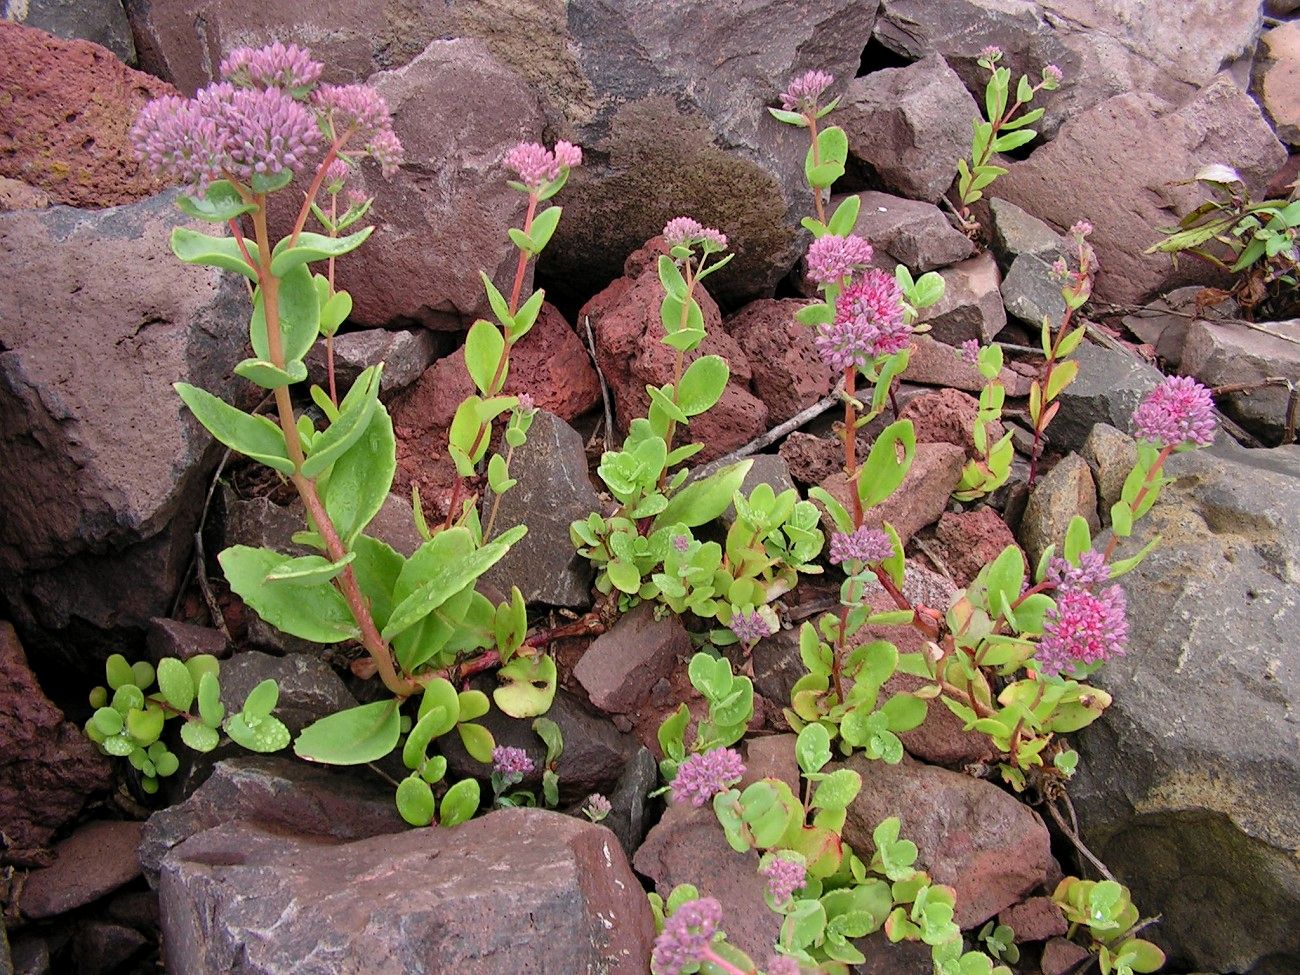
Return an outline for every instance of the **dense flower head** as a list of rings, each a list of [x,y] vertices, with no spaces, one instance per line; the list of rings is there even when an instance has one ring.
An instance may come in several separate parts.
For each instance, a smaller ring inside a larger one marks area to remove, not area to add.
[[[1043,76],[1045,80],[1049,80],[1053,85],[1058,85],[1063,81],[1064,73],[1061,68],[1054,64],[1048,64],[1043,69]]]
[[[711,801],[715,794],[724,790],[744,776],[745,767],[739,753],[729,748],[716,748],[709,751],[688,756],[679,766],[671,788],[673,801],[700,807]]]
[[[1044,617],[1044,632],[1037,649],[1036,658],[1041,669],[1048,674],[1055,674],[1078,665],[1092,665],[1124,654],[1127,636],[1126,601],[1123,589],[1114,584],[1096,593],[1084,588],[1063,588],[1056,593],[1055,606]]]
[[[834,81],[833,76],[820,70],[813,70],[798,76],[789,83],[787,90],[780,95],[783,110],[805,114],[812,114],[816,112],[819,99]]]
[[[716,899],[705,897],[682,903],[664,923],[664,929],[655,940],[650,964],[652,975],[680,975],[687,966],[703,960],[721,921],[722,911],[720,903]]]
[[[553,150],[548,150],[540,143],[522,142],[514,146],[507,154],[504,160],[505,166],[515,172],[521,182],[531,190],[536,190],[557,179],[567,169],[582,164],[582,153],[580,148],[567,142],[559,141]]]
[[[1110,569],[1101,553],[1088,551],[1080,555],[1078,567],[1061,557],[1054,557],[1050,560],[1045,578],[1063,589],[1103,584],[1109,581]]]
[[[492,750],[493,771],[501,775],[515,775],[522,776],[531,773],[535,767],[533,762],[522,748],[510,746],[497,746]]]
[[[1000,60],[1003,55],[1001,48],[996,45],[986,45],[980,52],[980,59],[993,62]]]
[[[1133,414],[1133,423],[1136,436],[1162,447],[1176,447],[1188,443],[1204,447],[1213,442],[1216,425],[1213,400],[1209,389],[1189,377],[1169,377],[1143,400]]]
[[[835,283],[868,265],[873,258],[873,249],[869,242],[857,235],[843,236],[828,234],[815,240],[810,247],[807,255],[808,275],[812,280],[820,284]]]
[[[220,64],[221,78],[240,87],[283,88],[294,90],[308,89],[317,82],[323,69],[323,64],[312,59],[308,50],[293,44],[287,45],[277,42],[261,48],[241,47],[232,51]]]
[[[768,621],[756,611],[735,611],[732,616],[729,627],[732,632],[741,643],[749,646],[772,634],[773,630]]]
[[[682,245],[690,246],[696,243],[706,243],[716,250],[725,250],[729,244],[727,236],[715,228],[704,226],[692,218],[681,215],[668,221],[662,232],[665,242],[670,248]]]
[[[806,870],[804,865],[794,860],[777,856],[772,858],[760,872],[767,881],[768,890],[775,904],[782,905],[798,890],[806,884]]]
[[[1078,220],[1069,229],[1070,234],[1081,240],[1091,234],[1094,229],[1093,225],[1087,220]]]
[[[152,170],[161,176],[202,187],[220,176],[225,157],[225,140],[214,119],[205,117],[194,100],[173,96],[163,96],[146,104],[135,121],[130,136],[137,153]]]
[[[832,534],[830,543],[829,556],[831,563],[837,565],[847,561],[859,561],[869,563],[877,563],[889,558],[893,553],[893,544],[888,534],[882,530],[861,526],[851,534],[839,532]]]
[[[976,365],[979,360],[980,345],[979,340],[974,338],[963,341],[958,352],[958,357],[969,364]]]
[[[363,151],[371,155],[380,166],[385,175],[392,175],[403,158],[403,148],[392,128],[392,120],[386,100],[375,90],[363,85],[323,85],[313,92],[312,101],[331,137],[337,139],[346,139],[346,148],[350,151]]]
[[[227,81],[201,89],[194,100],[202,117],[214,120],[222,141],[223,169],[240,182],[248,183],[254,175],[273,177],[287,171],[298,172],[302,170],[320,140],[320,133],[310,110],[279,88],[257,89],[238,88]]]
[[[325,169],[324,186],[327,193],[337,194],[342,192],[346,181],[351,172],[351,168],[345,160],[337,158]]]
[[[593,793],[587,800],[582,809],[583,813],[593,822],[599,822],[606,818],[612,810],[612,805],[609,799],[598,793]]]
[[[691,540],[689,535],[675,535],[671,540],[672,547],[680,554],[685,554],[688,552]]]
[[[872,269],[844,289],[837,302],[834,323],[820,327],[814,341],[819,355],[832,370],[840,373],[852,366],[865,367],[878,356],[889,355],[906,347],[913,331],[904,320],[902,291],[893,277],[878,269]]]
[[[798,962],[792,957],[780,955],[773,955],[765,968],[766,975],[801,975],[802,969]]]

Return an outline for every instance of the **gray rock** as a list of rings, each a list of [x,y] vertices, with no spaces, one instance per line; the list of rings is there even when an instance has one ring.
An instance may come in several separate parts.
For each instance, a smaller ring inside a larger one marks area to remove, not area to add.
[[[957,172],[957,160],[969,152],[971,121],[980,111],[962,82],[940,55],[933,55],[905,67],[880,70],[852,81],[834,119],[848,134],[850,157],[863,167],[873,184],[897,194],[936,203],[952,184]]]
[[[1214,321],[1236,317],[1240,311],[1237,303],[1229,298],[1215,305],[1197,306],[1197,299],[1206,290],[1198,286],[1189,286],[1176,289],[1149,303],[1142,309],[1122,318],[1124,326],[1144,343],[1154,347],[1159,358],[1171,369],[1180,369],[1188,329],[1192,321],[1198,318]]]
[[[556,813],[532,809],[500,810],[450,830],[436,827],[332,845],[241,824],[228,824],[200,834],[179,846],[164,860],[160,890],[167,969],[197,975],[327,975],[343,971],[380,971],[403,975],[495,975],[502,972],[573,973],[643,971],[655,932],[648,903],[611,831]]]
[[[1300,728],[1296,718],[1300,689],[1294,644],[1300,613],[1295,593],[1300,561],[1300,449],[1245,450],[1222,436],[1211,449],[1173,456],[1165,472],[1176,479],[1116,555],[1130,556],[1159,532],[1164,540],[1140,566],[1120,580],[1128,596],[1130,629],[1128,656],[1108,662],[1092,680],[1115,696],[1100,720],[1074,737],[1082,759],[1070,790],[1090,848],[1129,886],[1142,913],[1164,915],[1148,935],[1191,970],[1281,973],[1300,968],[1300,937],[1292,920],[1300,914],[1300,866],[1293,855],[1300,842]]]
[[[1039,480],[1029,497],[1019,529],[1019,538],[1031,565],[1036,565],[1047,546],[1055,544],[1060,551],[1070,521],[1077,515],[1084,517],[1093,533],[1100,527],[1097,509],[1097,493],[1092,474],[1086,461],[1077,454],[1070,454],[1063,458]]]
[[[425,329],[410,331],[391,331],[383,329],[368,329],[336,336],[333,343],[336,388],[340,398],[344,396],[361,371],[383,361],[384,369],[381,379],[381,394],[394,394],[412,384],[438,358],[439,346],[437,334]],[[306,360],[311,381],[328,390],[327,358],[324,339],[313,347]]]
[[[905,545],[918,531],[938,520],[959,480],[965,461],[965,451],[961,447],[946,443],[919,443],[916,449],[913,462],[898,489],[883,501],[865,512],[864,525],[880,529],[886,521],[896,530]],[[843,504],[851,509],[855,485],[850,485],[842,472],[836,472],[822,482],[822,486]],[[829,531],[828,518],[823,517],[823,528]]]
[[[702,896],[717,898],[722,907],[729,942],[754,957],[766,958],[779,934],[781,917],[765,907],[764,895],[766,882],[758,872],[759,854],[753,849],[738,853],[730,847],[710,807],[694,808],[688,805],[672,804],[650,832],[633,859],[636,870],[653,881],[657,892],[666,898],[678,883],[696,884]]]
[[[1137,461],[1137,445],[1134,438],[1105,423],[1099,423],[1093,427],[1081,451],[1083,459],[1087,462],[1093,474],[1100,503],[1100,516],[1102,524],[1110,524],[1110,509],[1120,498],[1124,483]]]
[[[120,628],[143,632],[149,619],[166,613],[188,562],[206,483],[219,455],[211,438],[166,385],[186,380],[228,399],[244,399],[249,384],[230,375],[244,354],[249,308],[246,290],[237,275],[182,264],[170,257],[168,240],[173,227],[187,225],[169,193],[131,205],[91,212],[62,207],[0,214],[0,276],[9,283],[0,296],[0,461],[8,476],[0,480],[0,591],[33,652],[54,654],[52,665],[81,665],[120,648]]]
[[[1006,325],[1007,319],[1000,288],[1001,281],[996,262],[991,254],[983,253],[939,272],[945,280],[945,293],[940,301],[922,312],[923,320],[931,326],[931,335],[935,340],[959,347],[965,340],[976,339],[983,345],[992,340]]]
[[[989,199],[991,218],[992,248],[1004,273],[1018,256],[1027,255],[1040,258],[1049,263],[1063,254],[1064,239],[1045,223],[1009,201],[998,198]]]
[[[526,444],[514,451],[509,474],[519,482],[500,497],[500,504],[489,491],[482,502],[485,527],[495,506],[494,535],[517,524],[527,524],[528,532],[486,576],[486,581],[508,595],[511,585],[518,586],[527,602],[570,607],[589,606],[594,570],[590,562],[578,553],[569,533],[570,523],[603,509],[589,478],[583,438],[558,416],[540,410],[535,416]]]
[[[130,821],[92,821],[83,825],[55,847],[53,864],[33,871],[25,879],[17,905],[26,918],[41,919],[59,915],[90,903],[138,877],[141,869],[136,851],[143,824]]]
[[[563,750],[554,770],[558,776],[561,799],[567,803],[580,802],[595,792],[608,793],[620,779],[637,750],[636,740],[618,730],[608,718],[592,713],[574,694],[560,688],[546,716],[558,725],[563,739]],[[497,745],[520,748],[528,754],[536,768],[521,781],[522,788],[540,791],[546,754],[545,744],[532,728],[532,719],[514,719],[495,707],[477,722],[487,728]],[[449,779],[473,777],[488,782],[492,768],[475,760],[465,749],[458,735],[450,734],[436,740],[435,747],[448,759]],[[473,685],[490,694],[492,687],[491,680],[477,680]]]
[[[1059,326],[1066,311],[1066,305],[1061,293],[1061,283],[1053,277],[1050,262],[1034,255],[1024,254],[1014,259],[1001,285],[1001,296],[1007,312],[1014,318],[1036,330],[1040,328],[1044,317],[1048,317],[1054,326]]]
[[[653,753],[643,746],[632,757],[615,787],[608,797],[611,804],[611,813],[601,822],[615,833],[624,851],[630,859],[641,845],[649,825],[648,795],[659,786],[659,769]]]
[[[120,0],[5,0],[0,5],[0,19],[12,21],[43,30],[58,37],[70,40],[80,39],[93,42],[107,49],[127,64],[135,64],[136,52],[130,23]]]
[[[216,763],[209,778],[184,801],[156,812],[146,822],[139,846],[139,861],[150,884],[156,886],[163,859],[178,844],[208,829],[229,822],[253,823],[281,829],[295,834],[344,841],[403,831],[408,828],[396,811],[392,788],[364,769],[336,770],[285,757],[245,754]]]
[[[50,953],[48,944],[44,938],[32,934],[16,938],[11,948],[12,968],[14,975],[50,975]]]
[[[1095,227],[1090,239],[1103,272],[1096,278],[1095,298],[1130,305],[1182,284],[1223,282],[1224,277],[1203,261],[1182,260],[1175,267],[1167,255],[1145,253],[1161,237],[1154,228],[1169,225],[1204,201],[1202,188],[1175,183],[1190,178],[1207,163],[1222,163],[1237,169],[1253,197],[1259,194],[1287,157],[1254,101],[1228,78],[1221,77],[1180,105],[1148,95],[1129,93],[1112,97],[1066,121],[1054,141],[1038,149],[1025,161],[1011,163],[996,185],[998,194],[1057,227],[1066,227],[1083,218]],[[1146,134],[1138,143],[1131,136],[1136,130]]]
[[[1300,384],[1300,318],[1295,320],[1269,322],[1254,329],[1240,324],[1199,320],[1189,325],[1180,370],[1211,387],[1257,383],[1264,379],[1276,377]],[[1284,438],[1290,390],[1285,386],[1278,385],[1225,394],[1215,400],[1224,412],[1269,443],[1280,443]]]
[[[1293,148],[1300,145],[1300,104],[1296,92],[1297,82],[1300,78],[1300,24],[1290,21],[1265,32],[1260,37],[1260,49],[1253,73],[1254,88],[1265,112],[1272,121],[1279,138]]]
[[[968,238],[952,226],[939,208],[933,204],[878,192],[871,191],[858,194],[861,201],[858,219],[853,232],[867,239],[876,251],[875,263],[892,273],[895,264],[901,263],[917,274],[954,264],[974,254],[974,246]],[[843,197],[833,197],[830,208],[838,206]]]
[[[911,338],[912,350],[905,379],[909,382],[948,387],[978,394],[988,382],[979,371],[978,367],[962,358],[960,349],[936,341],[927,335],[921,334]],[[998,378],[1005,388],[1007,397],[1020,397],[1028,394],[1031,382],[1029,378],[1004,366]]]
[[[942,53],[978,99],[982,99],[987,73],[976,64],[981,48],[993,43],[1006,53],[1003,63],[1037,81],[1044,64],[1055,63],[1064,70],[1065,82],[1058,91],[1039,95],[1034,104],[1048,109],[1040,127],[1050,137],[1063,123],[1111,96],[1132,91],[1153,92],[1168,98],[1184,97],[1210,82],[1225,66],[1242,65],[1236,74],[1244,76],[1260,25],[1260,5],[1252,0],[1234,0],[1213,10],[1193,4],[1154,8],[1143,0],[1116,0],[1104,4],[1075,0],[884,0],[874,35],[888,48],[912,60],[933,53]]]
[[[591,643],[573,670],[573,675],[586,691],[593,704],[605,712],[630,714],[648,700],[655,683],[670,674],[678,664],[689,656],[691,645],[690,638],[676,615],[670,612],[661,619],[655,617],[656,604],[644,602],[618,619],[611,628]]]
[[[415,524],[412,503],[406,496],[391,492],[375,517],[366,528],[365,533],[382,541],[400,554],[409,558],[424,541]]]
[[[109,975],[149,943],[144,935],[129,926],[93,920],[82,924],[77,930],[73,943],[73,956],[79,975]]]
[[[230,648],[223,634],[218,630],[159,617],[150,621],[146,639],[146,646],[150,660],[156,665],[163,657],[175,657],[185,661],[197,655],[209,654],[219,658],[228,656]]]
[[[1145,396],[1165,378],[1159,371],[1136,357],[1085,341],[1071,357],[1079,363],[1079,373],[1058,398],[1062,407],[1045,432],[1053,449],[1064,451],[1080,450],[1095,423],[1107,423],[1121,431],[1130,431],[1133,412]]]
[[[842,836],[860,857],[869,857],[874,850],[871,834],[883,819],[897,815],[901,821],[900,836],[915,842],[919,850],[917,867],[928,871],[935,882],[953,886],[956,891],[955,921],[965,930],[978,925],[1042,885],[1059,869],[1051,855],[1049,834],[1038,814],[990,782],[905,759],[895,766],[858,755],[836,766],[852,768],[863,777],[862,789],[850,805]]]

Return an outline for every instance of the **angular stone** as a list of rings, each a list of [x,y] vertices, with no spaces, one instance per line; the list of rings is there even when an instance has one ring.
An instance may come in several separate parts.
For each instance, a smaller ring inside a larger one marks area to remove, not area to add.
[[[573,670],[573,675],[583,687],[594,705],[607,712],[630,714],[647,700],[655,683],[670,674],[679,661],[690,655],[691,640],[674,613],[656,620],[653,603],[646,602],[620,617],[610,629],[591,643]]]
[[[666,334],[659,314],[663,290],[653,266],[658,253],[667,252],[660,238],[655,238],[626,261],[628,275],[615,281],[585,304],[579,313],[579,321],[590,320],[595,338],[598,362],[612,392],[618,427],[625,432],[632,419],[648,415],[649,401],[646,384],[661,385],[672,381],[676,353],[660,341]],[[768,408],[747,389],[752,376],[748,360],[735,339],[722,329],[719,307],[702,287],[695,292],[702,311],[707,338],[685,359],[687,365],[703,354],[720,354],[730,366],[730,379],[720,402],[707,412],[693,418],[687,433],[679,429],[680,442],[702,442],[706,447],[693,458],[697,465],[722,456],[747,443],[768,429]]]
[[[327,975],[348,970],[373,970],[376,957],[395,975],[431,975],[452,971],[475,975],[509,971],[628,972],[643,970],[655,933],[649,906],[612,833],[601,827],[545,810],[507,808],[449,830],[436,827],[332,845],[239,824],[221,826],[186,841],[164,860],[161,885],[163,939],[168,969],[201,975]],[[400,912],[382,908],[399,902]]]
[[[1135,356],[1084,341],[1071,357],[1079,363],[1078,374],[1059,396],[1060,410],[1047,429],[1047,439],[1052,448],[1062,451],[1080,450],[1095,423],[1107,423],[1123,432],[1131,430],[1133,412],[1145,396],[1165,378],[1158,370]]]
[[[724,328],[737,342],[747,358],[752,374],[752,389],[768,408],[769,424],[774,425],[784,422],[817,402],[830,392],[834,378],[818,354],[813,340],[814,330],[795,321],[794,314],[809,303],[796,299],[760,299],[747,305],[724,322]]]
[[[1183,373],[1194,376],[1209,387],[1256,383],[1266,378],[1278,377],[1300,383],[1300,318],[1288,321],[1273,321],[1254,329],[1239,324],[1198,320],[1189,325],[1180,368]],[[1224,412],[1269,443],[1278,443],[1284,439],[1289,392],[1287,386],[1266,386],[1257,389],[1229,393],[1215,399]]]
[[[615,833],[624,851],[630,859],[642,843],[649,825],[648,795],[659,785],[659,769],[653,753],[648,748],[640,747],[625,767],[622,775],[608,797],[611,804],[611,811],[602,823]]]
[[[785,782],[798,795],[800,791],[800,770],[795,752],[796,734],[778,734],[751,738],[744,742],[745,774],[736,788],[744,789],[751,783],[767,778],[773,778]]]
[[[1143,253],[1158,237],[1153,228],[1170,224],[1169,214],[1183,215],[1203,201],[1203,191],[1193,186],[1172,186],[1170,181],[1190,179],[1204,164],[1219,163],[1237,168],[1252,195],[1257,195],[1285,160],[1285,153],[1252,100],[1225,77],[1214,82],[1180,107],[1137,93],[1114,96],[1067,121],[1054,141],[1038,149],[1026,161],[1013,163],[997,184],[999,195],[1058,227],[1064,227],[1083,217],[1095,226],[1090,239],[1104,272],[1098,276],[1094,294],[1100,300],[1121,303],[1140,303],[1156,292],[1185,283],[1212,283],[1222,280],[1200,261],[1180,261],[1175,269],[1166,255]],[[1150,134],[1135,144],[1132,135],[1135,130]]]
[[[455,331],[490,313],[482,281],[465,268],[483,269],[508,295],[518,256],[513,248],[502,246],[509,228],[522,223],[525,197],[505,184],[509,177],[500,160],[517,141],[537,141],[542,135],[542,115],[535,95],[514,72],[502,66],[481,43],[467,39],[435,40],[407,65],[375,75],[370,82],[387,101],[408,160],[396,178],[387,178],[371,167],[355,170],[359,190],[376,197],[371,213],[377,229],[369,244],[338,263],[337,280],[354,298],[351,320],[363,324],[415,323]],[[438,172],[438,179],[426,179],[426,172]],[[469,117],[477,120],[473,127],[462,124]]]
[[[1300,913],[1300,807],[1288,799],[1300,793],[1300,740],[1294,719],[1300,688],[1293,647],[1300,616],[1295,590],[1300,554],[1300,447],[1248,451],[1222,435],[1212,448],[1172,456],[1163,472],[1174,479],[1148,515],[1116,549],[1117,559],[1132,555],[1159,533],[1165,539],[1138,567],[1119,580],[1128,597],[1129,654],[1106,664],[1091,680],[1115,698],[1099,720],[1073,737],[1082,758],[1070,792],[1080,816],[1084,841],[1128,885],[1143,913],[1162,913],[1164,920],[1147,935],[1192,970],[1285,972],[1300,967],[1300,935],[1288,919]],[[1196,895],[1176,879],[1195,872]]]
[[[528,532],[484,578],[507,596],[512,585],[519,587],[526,602],[569,607],[584,607],[590,604],[594,566],[577,552],[569,533],[569,523],[604,509],[588,478],[586,456],[582,437],[558,417],[544,411],[536,413],[525,446],[515,449],[509,475],[519,482],[499,498],[487,491],[483,503],[484,525],[495,508],[494,533],[498,533],[518,524],[528,525]]]
[[[49,194],[43,190],[12,178],[0,176],[0,212],[28,209],[42,209],[51,205],[52,201]]]
[[[843,837],[861,857],[875,850],[870,833],[888,816],[899,816],[902,836],[919,846],[918,868],[928,871],[935,882],[953,886],[956,891],[956,921],[963,930],[975,927],[1044,884],[1057,868],[1050,849],[1050,836],[1038,814],[990,782],[905,759],[899,766],[855,756],[840,764],[861,774],[864,786],[849,807]]]
[[[1048,545],[1056,545],[1059,552],[1064,542],[1069,523],[1076,516],[1083,516],[1094,533],[1100,528],[1096,487],[1087,462],[1077,454],[1070,454],[1063,458],[1039,480],[1029,498],[1019,529],[1019,537],[1031,564],[1035,566]]]
[[[86,40],[62,40],[32,26],[28,27],[0,20],[0,90],[7,92],[5,133],[0,145],[0,174],[45,189],[56,202],[82,207],[107,207],[136,202],[159,192],[164,185],[145,169],[135,154],[127,135],[138,111],[151,99],[176,92],[169,84],[126,66],[110,51]],[[68,9],[66,4],[38,3],[36,7]]]
[[[988,382],[979,371],[977,366],[964,360],[956,347],[938,342],[926,334],[918,334],[911,339],[912,350],[908,368],[904,374],[907,381],[929,385],[950,387],[978,394]],[[1014,398],[1028,395],[1031,380],[1004,366],[998,377],[1006,390],[1006,395]]]
[[[1062,937],[1057,937],[1049,940],[1044,947],[1041,963],[1043,975],[1070,975],[1078,970],[1082,962],[1090,959],[1091,953],[1084,947]]]
[[[185,661],[195,656],[207,654],[221,658],[229,655],[230,648],[224,635],[216,629],[189,624],[170,619],[159,617],[150,621],[146,641],[146,646],[150,659],[155,665],[164,657],[175,657]]]
[[[130,22],[120,0],[26,0],[25,3],[5,4],[4,19],[42,30],[64,40],[85,40],[106,48],[124,63],[132,64],[137,60]]]
[[[936,52],[944,55],[972,92],[982,99],[987,73],[976,64],[981,48],[992,43],[1007,53],[1002,63],[1012,69],[1014,77],[1026,71],[1036,81],[1044,64],[1056,63],[1065,73],[1065,83],[1056,92],[1040,94],[1034,103],[1048,112],[1038,127],[1050,136],[1064,123],[1111,95],[1143,90],[1174,99],[1190,95],[1225,68],[1237,66],[1242,76],[1260,26],[1260,5],[1252,0],[1232,0],[1212,10],[1192,3],[1158,9],[1143,0],[1113,0],[1103,4],[1081,0],[884,0],[875,35],[887,48],[912,60]]]
[[[941,271],[945,284],[944,296],[939,302],[923,311],[923,320],[931,326],[931,335],[937,341],[958,347],[970,338],[987,345],[1005,326],[1007,321],[1000,291],[1000,277],[995,259],[991,254],[984,253]]]
[[[905,67],[884,69],[853,80],[836,114],[836,123],[848,133],[850,157],[862,166],[873,183],[900,195],[936,203],[951,185],[957,173],[957,160],[969,152],[971,120],[979,115],[979,109],[959,77],[939,55],[932,55]]]
[[[1049,318],[1054,326],[1059,326],[1067,309],[1061,293],[1061,284],[1053,276],[1050,262],[1034,255],[1022,255],[1015,258],[1002,282],[1000,290],[1005,309],[1012,317],[1033,328],[1040,328],[1044,317]]]
[[[108,975],[125,963],[148,943],[147,939],[133,928],[122,925],[91,920],[78,927],[73,946],[73,956],[79,975]]]
[[[249,307],[246,290],[239,276],[182,264],[170,256],[169,237],[174,226],[192,226],[175,208],[171,192],[137,204],[93,213],[61,207],[0,215],[0,310],[0,465],[8,474],[0,480],[0,589],[33,651],[54,652],[61,664],[87,667],[87,658],[119,649],[121,627],[143,631],[149,619],[167,613],[189,558],[209,476],[219,456],[212,439],[167,386],[174,380],[190,381],[243,406],[250,386],[230,373],[244,355]]]
[[[982,568],[992,562],[1009,545],[1017,544],[1014,535],[994,509],[986,505],[970,511],[944,513],[939,520],[935,533],[935,543],[947,569],[958,586],[967,586]]]
[[[1009,201],[998,198],[988,200],[991,217],[992,248],[1004,272],[1008,270],[1016,258],[1025,255],[1041,258],[1049,264],[1059,256],[1063,256],[1064,239],[1045,223]]]
[[[1212,305],[1198,304],[1198,300],[1207,292],[1200,286],[1187,286],[1172,291],[1122,319],[1124,326],[1145,344],[1154,348],[1158,357],[1172,370],[1179,369],[1189,326],[1193,320],[1201,318],[1213,321],[1238,317],[1240,310],[1236,302],[1229,298]]]
[[[1300,24],[1294,21],[1278,25],[1260,35],[1260,51],[1254,67],[1254,86],[1266,114],[1272,121],[1279,139],[1292,147],[1300,146],[1300,98],[1296,95],[1300,86]]]
[[[14,940],[11,951],[14,975],[50,975],[50,948],[45,938],[33,934],[26,936],[20,936]]]
[[[973,766],[979,766],[992,760],[995,753],[988,737],[978,732],[965,730],[964,722],[939,701],[931,700],[921,726],[898,735],[908,755],[923,762],[962,772]],[[873,636],[894,642],[901,652],[919,652],[924,650],[924,640],[916,633],[903,628],[882,628]],[[927,684],[926,680],[906,674],[896,674],[884,685],[882,701],[896,693],[913,693]],[[897,608],[891,602],[881,598],[878,603],[880,610]],[[942,608],[942,604],[927,603],[935,608]]]
[[[866,511],[863,524],[872,528],[879,528],[888,521],[898,533],[904,544],[919,531],[936,521],[945,509],[949,498],[958,483],[966,455],[961,447],[945,443],[918,443],[912,464],[898,489],[882,502]],[[836,472],[822,482],[822,486],[834,497],[851,509],[854,486],[850,485],[842,472]]]
[[[82,826],[55,847],[53,865],[30,872],[23,885],[18,906],[25,916],[32,919],[52,917],[90,903],[139,876],[141,869],[136,851],[143,824],[129,821],[92,821]]]
[[[920,941],[907,941],[891,942],[882,930],[874,933],[863,939],[856,939],[853,943],[866,957],[866,961],[853,967],[854,975],[933,975],[934,963],[931,948]]]
[[[384,542],[400,554],[409,558],[424,541],[415,523],[412,504],[408,497],[398,493],[390,493],[382,505],[375,517],[365,529],[367,534]]]
[[[952,226],[939,208],[933,204],[878,192],[858,193],[861,202],[858,218],[853,232],[867,239],[875,249],[875,264],[892,272],[896,263],[901,263],[917,274],[954,264],[969,257],[976,250],[970,240]],[[844,197],[834,197],[831,201],[832,211]]]
[[[1039,896],[1030,898],[1001,912],[998,917],[998,923],[1009,926],[1014,930],[1017,942],[1036,941],[1045,941],[1053,937],[1064,936],[1069,927],[1061,910],[1050,897]]]
[[[821,483],[843,467],[843,445],[829,439],[800,431],[794,431],[783,441],[778,454],[786,463],[792,477],[800,483],[809,485]]]
[[[62,712],[46,698],[28,666],[25,653],[11,624],[0,621],[0,807],[5,810],[6,849],[0,854],[1,862],[21,865],[41,862],[39,853],[57,831],[76,817],[88,797],[96,791],[108,789],[112,781],[112,767],[78,726],[64,720]]]
[[[739,854],[729,846],[711,808],[672,804],[649,834],[632,861],[637,872],[651,879],[658,893],[666,898],[678,883],[695,884],[702,896],[713,897],[721,903],[729,942],[754,957],[767,957],[778,938],[781,917],[765,907],[765,881],[758,872],[759,854],[752,849]]]
[[[974,397],[955,389],[942,389],[924,393],[912,399],[899,414],[899,419],[912,420],[917,443],[947,443],[962,447],[968,460],[980,456],[974,441],[973,430],[980,404]],[[996,443],[1004,434],[1002,423],[995,422],[984,426],[988,445]]]
[[[364,770],[339,770],[284,757],[243,753],[216,763],[209,778],[184,801],[152,813],[139,840],[139,862],[149,882],[156,887],[163,858],[180,843],[211,828],[229,822],[261,824],[300,835],[347,841],[403,831],[408,828],[397,812],[391,788]]]
[[[616,785],[637,750],[637,741],[623,733],[604,715],[595,714],[575,695],[560,688],[546,716],[560,727],[564,747],[555,769],[558,776],[561,799],[566,803],[580,803],[595,792],[606,793]],[[546,755],[545,745],[532,727],[532,719],[514,719],[495,707],[479,722],[491,733],[497,745],[520,748],[528,754],[536,768],[522,779],[522,787],[539,792]],[[475,777],[487,783],[492,768],[471,758],[457,734],[450,734],[437,740],[434,746],[448,759],[449,779]],[[482,679],[472,685],[490,694],[494,686],[492,680]]]
[[[1110,509],[1120,498],[1124,483],[1137,461],[1137,444],[1132,437],[1107,424],[1100,423],[1094,426],[1083,446],[1081,454],[1092,470],[1100,502],[1100,516],[1103,524],[1110,524]]]
[[[438,336],[425,329],[391,331],[383,329],[365,329],[336,336],[333,343],[335,378],[337,393],[341,399],[364,369],[381,362],[385,365],[381,378],[381,393],[394,395],[417,380],[438,356]],[[322,339],[312,349],[306,359],[311,381],[328,391],[328,371],[325,343]]]

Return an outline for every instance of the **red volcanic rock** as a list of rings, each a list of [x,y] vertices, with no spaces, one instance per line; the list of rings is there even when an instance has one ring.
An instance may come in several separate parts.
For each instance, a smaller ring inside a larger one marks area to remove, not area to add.
[[[750,364],[753,390],[768,408],[770,424],[781,423],[814,404],[831,391],[833,380],[832,372],[822,361],[815,348],[812,329],[795,321],[795,313],[809,303],[796,299],[760,299],[747,305],[725,322],[725,330],[741,347]]]

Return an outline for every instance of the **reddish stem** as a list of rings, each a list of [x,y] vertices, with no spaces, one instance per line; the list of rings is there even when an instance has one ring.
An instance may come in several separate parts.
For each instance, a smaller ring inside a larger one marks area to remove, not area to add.
[[[310,185],[286,247],[290,248],[296,245],[298,239],[305,226],[311,205],[314,201],[323,183],[327,169],[337,157],[338,153],[352,134],[350,130],[334,140],[328,149]]]

